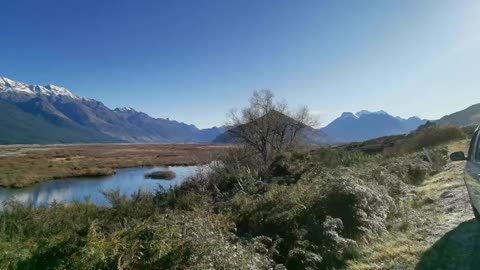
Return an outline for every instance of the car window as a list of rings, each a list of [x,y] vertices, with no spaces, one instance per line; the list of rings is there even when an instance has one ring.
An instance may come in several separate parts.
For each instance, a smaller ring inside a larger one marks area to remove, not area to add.
[[[480,152],[478,149],[477,139],[479,131],[475,131],[473,135],[471,140],[468,152],[468,160],[474,160],[473,158],[475,154],[475,160],[480,160]]]
[[[472,136],[469,146],[467,158],[469,160],[473,160],[473,156],[476,144],[477,134],[478,136],[478,131],[475,131]]]

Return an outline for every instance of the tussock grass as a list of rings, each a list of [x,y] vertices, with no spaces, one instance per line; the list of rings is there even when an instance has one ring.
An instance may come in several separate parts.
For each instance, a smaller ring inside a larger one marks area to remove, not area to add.
[[[365,246],[357,256],[360,258],[355,261],[350,263],[348,269],[355,270],[373,270],[394,269],[402,266],[406,269],[410,269],[418,262],[418,257],[422,255],[428,247],[428,246],[424,241],[414,240],[420,236],[414,234],[410,235],[402,233],[398,233],[396,234],[389,234],[387,237],[383,238],[381,243],[377,243],[369,247]]]

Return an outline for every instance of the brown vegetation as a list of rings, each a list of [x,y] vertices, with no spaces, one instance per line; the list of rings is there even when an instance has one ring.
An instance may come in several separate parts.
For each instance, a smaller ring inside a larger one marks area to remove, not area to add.
[[[437,127],[430,123],[428,126],[422,127],[418,130],[406,135],[396,135],[383,137],[361,142],[352,143],[335,147],[335,148],[350,151],[359,151],[368,154],[381,154],[389,156],[401,155],[418,151],[421,151],[424,147],[429,148],[455,141],[464,139],[472,133],[470,128],[463,128],[452,126]]]
[[[125,145],[72,145],[27,147],[29,148],[15,147],[5,147],[0,149],[0,186],[9,187],[23,187],[47,180],[78,176],[103,176],[113,174],[115,168],[143,167],[177,165],[190,165],[205,164],[214,160],[226,149],[233,146],[214,145]]]

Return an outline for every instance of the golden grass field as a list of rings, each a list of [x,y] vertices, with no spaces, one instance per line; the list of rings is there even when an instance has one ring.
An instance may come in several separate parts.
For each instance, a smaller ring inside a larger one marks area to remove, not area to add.
[[[110,144],[106,145],[57,145],[35,146],[5,146],[0,148],[0,186],[7,187],[23,187],[43,181],[78,176],[101,176],[114,174],[114,169],[120,168],[160,166],[165,165],[192,165],[205,164],[214,160],[232,146],[220,145],[194,144]]]

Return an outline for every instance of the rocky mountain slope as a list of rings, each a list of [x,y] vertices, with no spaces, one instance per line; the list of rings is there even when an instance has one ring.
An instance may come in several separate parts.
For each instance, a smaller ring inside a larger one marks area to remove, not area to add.
[[[42,144],[51,143],[80,143],[97,142],[101,143],[116,142],[121,141],[105,134],[84,128],[77,124],[59,119],[55,122],[51,122],[44,117],[26,112],[20,109],[16,106],[7,102],[0,100],[0,144],[25,144],[38,143]]]
[[[447,115],[443,117],[437,121],[435,122],[439,125],[452,125],[465,126],[476,125],[480,124],[480,102],[479,104],[475,104],[463,110]]]
[[[5,78],[0,78],[0,108],[4,111],[9,111],[12,117],[3,116],[1,122],[3,126],[0,130],[0,143],[77,143],[100,142],[131,142],[154,143],[183,143],[210,142],[219,134],[223,132],[223,128],[214,128],[202,130],[192,125],[166,119],[152,117],[144,113],[136,111],[130,108],[119,108],[112,110],[105,106],[102,102],[77,96],[65,88],[52,85],[43,86],[21,83]]]
[[[335,142],[349,142],[362,141],[385,136],[395,135],[408,133],[414,130],[427,121],[416,117],[411,117],[407,119],[392,116],[384,111],[375,112],[361,111],[355,114],[348,112],[344,112],[343,114],[321,130],[330,136]]]

